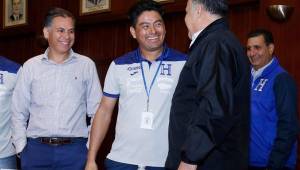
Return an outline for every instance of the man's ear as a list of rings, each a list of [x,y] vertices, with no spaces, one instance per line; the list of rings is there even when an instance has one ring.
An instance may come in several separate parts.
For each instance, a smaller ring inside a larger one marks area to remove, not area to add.
[[[270,55],[272,55],[274,53],[274,49],[275,47],[273,43],[272,43],[268,45],[268,50]]]
[[[204,8],[203,5],[199,4],[197,4],[196,3],[195,8],[197,15],[199,15],[203,12]]]
[[[44,27],[43,30],[44,38],[47,39],[48,39],[49,35],[49,31],[48,28]]]
[[[136,35],[135,28],[131,26],[130,28],[130,32],[132,36],[132,37],[136,39]]]

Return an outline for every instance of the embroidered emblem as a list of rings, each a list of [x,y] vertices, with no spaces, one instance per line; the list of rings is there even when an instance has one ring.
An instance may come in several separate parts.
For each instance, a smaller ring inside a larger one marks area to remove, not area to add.
[[[264,87],[268,80],[269,79],[260,79],[260,81],[257,86],[256,86],[254,90],[257,91],[262,91]]]
[[[171,66],[173,65],[169,64],[162,64],[161,67],[161,74],[159,75],[166,75],[171,76]],[[166,70],[167,74],[165,72]]]

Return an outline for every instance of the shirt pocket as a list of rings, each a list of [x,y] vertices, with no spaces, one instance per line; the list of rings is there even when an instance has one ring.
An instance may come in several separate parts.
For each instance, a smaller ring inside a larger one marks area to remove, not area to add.
[[[73,100],[78,99],[82,100],[84,98],[86,91],[87,87],[87,83],[80,74],[74,74],[67,77],[65,77],[65,80],[63,84],[61,84],[63,90],[62,92],[67,99],[71,99]]]

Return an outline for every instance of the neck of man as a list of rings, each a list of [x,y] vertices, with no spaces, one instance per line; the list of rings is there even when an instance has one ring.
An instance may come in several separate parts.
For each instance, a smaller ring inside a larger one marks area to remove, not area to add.
[[[212,13],[206,11],[202,16],[203,17],[199,18],[200,23],[199,24],[199,29],[197,30],[202,30],[204,29],[212,23],[217,20],[221,18],[222,18],[222,16],[214,14],[210,14]]]
[[[156,50],[152,51],[142,50],[141,48],[141,53],[143,57],[147,60],[152,62],[153,61],[154,61],[161,55],[163,51],[163,47],[160,48]]]
[[[69,57],[70,51],[69,51],[66,53],[57,53],[50,49],[48,53],[48,59],[52,61],[57,64],[61,64]]]

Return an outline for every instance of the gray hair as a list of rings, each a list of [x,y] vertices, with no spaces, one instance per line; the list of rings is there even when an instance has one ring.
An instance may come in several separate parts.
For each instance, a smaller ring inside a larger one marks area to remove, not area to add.
[[[192,3],[195,4],[202,4],[205,8],[206,10],[212,14],[216,14],[221,16],[223,17],[227,15],[228,11],[228,1],[226,0],[192,0]]]

